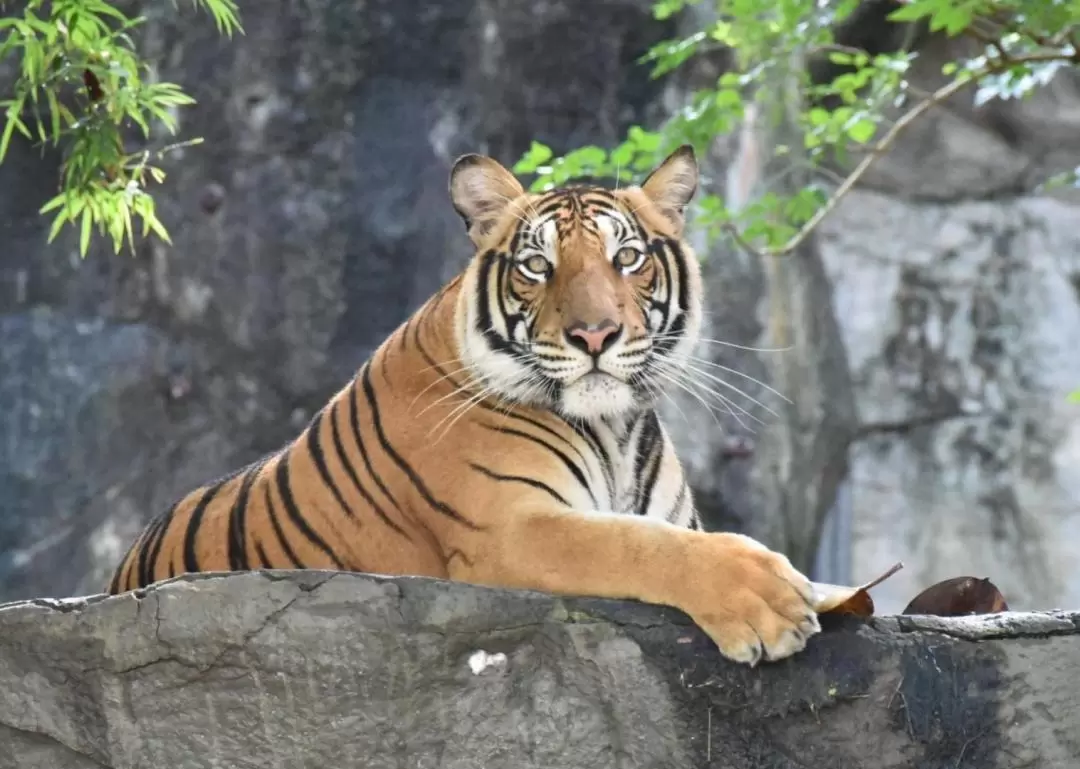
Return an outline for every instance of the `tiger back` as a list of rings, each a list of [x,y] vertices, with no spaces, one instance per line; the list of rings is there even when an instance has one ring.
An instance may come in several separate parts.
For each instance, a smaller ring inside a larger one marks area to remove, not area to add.
[[[683,147],[664,160],[641,186],[617,190],[581,186],[532,195],[496,160],[471,154],[458,159],[450,175],[450,196],[477,250],[467,267],[396,329],[290,445],[231,475],[190,492],[144,529],[118,566],[107,590],[116,594],[184,573],[274,568],[327,569],[442,578],[496,586],[647,601],[677,607],[689,613],[729,658],[750,663],[792,655],[818,630],[808,581],[783,556],[742,535],[702,532],[682,468],[654,407],[664,389],[678,383],[698,339],[703,301],[698,261],[683,237],[684,212],[697,186],[698,170],[691,148]]]

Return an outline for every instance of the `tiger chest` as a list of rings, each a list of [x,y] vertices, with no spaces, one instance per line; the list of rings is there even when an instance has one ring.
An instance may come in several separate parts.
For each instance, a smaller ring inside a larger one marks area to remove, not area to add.
[[[596,430],[589,444],[590,484],[590,499],[587,506],[597,511],[606,512],[647,514],[650,500],[644,497],[642,492],[648,481],[648,474],[654,471],[653,460],[657,458],[651,455],[658,447],[653,447],[649,441],[628,427],[624,432],[609,428]]]

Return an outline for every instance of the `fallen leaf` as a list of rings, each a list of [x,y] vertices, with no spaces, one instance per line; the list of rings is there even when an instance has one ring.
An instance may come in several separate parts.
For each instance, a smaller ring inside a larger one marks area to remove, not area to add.
[[[842,614],[864,617],[872,616],[874,612],[874,604],[869,592],[871,588],[879,584],[903,568],[903,562],[898,562],[880,576],[869,582],[857,587],[832,585],[823,583],[812,583],[813,593],[813,607],[818,614]]]
[[[988,578],[980,579],[973,577],[956,577],[939,582],[924,590],[909,603],[902,613],[908,615],[915,614],[941,616],[957,616],[994,613],[1008,611],[1008,607],[1003,596],[995,585]]]

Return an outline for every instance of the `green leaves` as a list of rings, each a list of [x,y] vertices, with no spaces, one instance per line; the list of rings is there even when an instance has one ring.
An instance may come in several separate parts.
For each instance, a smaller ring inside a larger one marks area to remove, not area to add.
[[[550,148],[534,140],[531,145],[530,149],[514,166],[512,170],[519,174],[536,172],[540,168],[542,164],[552,158],[553,154]]]
[[[596,146],[584,146],[556,159],[550,147],[533,140],[528,152],[511,169],[517,174],[536,174],[529,188],[539,192],[550,189],[576,179],[613,177],[625,184],[637,180],[641,173],[650,170],[662,156],[663,141],[659,133],[649,132],[637,126],[631,126],[625,141],[610,151]]]
[[[948,36],[955,37],[972,25],[976,13],[989,11],[992,7],[991,3],[975,2],[952,2],[948,0],[910,0],[904,5],[889,15],[891,21],[915,22],[928,19],[931,32],[944,31]]]
[[[129,127],[137,127],[144,140],[155,144],[160,133],[176,134],[178,110],[195,102],[174,83],[158,82],[137,51],[131,35],[145,20],[130,16],[104,0],[27,0],[21,14],[0,18],[0,61],[9,56],[22,57],[11,98],[0,102],[4,123],[0,138],[0,164],[5,159],[15,132],[36,144],[61,147],[64,155],[59,193],[40,210],[54,215],[48,239],[51,243],[67,224],[78,228],[80,255],[87,254],[94,231],[110,237],[117,252],[125,242],[134,249],[135,220],[141,220],[143,237],[151,232],[168,243],[169,235],[157,217],[154,202],[147,190],[150,181],[161,183],[166,174],[150,162],[177,148],[198,143],[198,139],[153,150],[128,150],[125,139]],[[230,35],[240,29],[234,0],[193,0],[194,6],[211,14],[220,33]]]
[[[904,0],[889,18],[897,28],[898,51],[880,53],[852,48],[834,38],[834,32],[859,6],[859,0],[714,0],[715,14],[699,13],[700,27],[683,37],[656,43],[641,60],[659,78],[711,51],[727,48],[732,66],[710,86],[687,96],[685,104],[653,131],[633,126],[624,140],[608,152],[598,147],[577,148],[559,157],[546,146],[534,144],[516,169],[536,174],[532,189],[544,190],[578,178],[616,177],[622,182],[631,181],[677,145],[686,142],[704,151],[720,136],[749,130],[743,125],[749,102],[756,103],[753,136],[780,137],[772,146],[757,148],[758,154],[785,160],[768,166],[769,177],[752,186],[763,188],[753,201],[741,201],[738,212],[729,211],[719,196],[703,194],[698,199],[695,221],[711,235],[728,234],[742,247],[760,254],[783,255],[792,252],[854,186],[876,158],[887,152],[900,134],[934,107],[974,82],[976,104],[997,98],[1022,98],[1048,83],[1060,68],[1080,63],[1080,0]],[[920,24],[946,36],[968,36],[976,45],[957,48],[971,53],[942,66],[947,81],[934,92],[920,91],[907,78],[916,54],[908,49]],[[654,16],[664,20],[684,11],[698,0],[655,0]],[[1080,170],[1052,178],[1047,185],[1080,185]],[[807,183],[800,190],[789,180],[796,175]]]

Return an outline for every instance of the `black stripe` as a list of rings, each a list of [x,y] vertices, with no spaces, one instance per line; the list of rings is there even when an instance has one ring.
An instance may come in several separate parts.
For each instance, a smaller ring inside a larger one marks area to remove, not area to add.
[[[149,553],[164,523],[163,518],[158,518],[150,525],[136,541],[137,549],[134,558],[134,570],[138,576],[138,583],[140,587],[148,584],[147,567]]]
[[[672,349],[685,329],[689,303],[689,282],[687,278],[686,257],[676,240],[668,239],[663,243],[674,262],[678,280],[678,306],[681,311],[673,320],[671,316],[671,290],[672,280],[667,261],[661,260],[667,271],[667,278],[669,282],[664,334],[664,338],[655,345],[665,353]]]
[[[185,533],[183,547],[183,559],[185,571],[191,573],[200,571],[195,545],[203,517],[210,502],[231,479],[231,477],[227,477],[206,488],[202,496],[192,512]]]
[[[366,363],[360,373],[365,395],[371,410],[373,424],[377,438],[383,449],[399,468],[404,472],[418,492],[430,506],[454,520],[475,530],[480,528],[444,502],[435,498],[416,472],[396,451],[388,439],[383,428],[377,400],[370,376],[370,368]]]
[[[302,569],[306,568],[293,551],[284,533],[278,518],[277,512],[272,500],[269,483],[264,486],[265,496],[265,502],[272,527],[274,531],[280,546],[293,567],[298,569]]]
[[[251,489],[265,460],[261,460],[249,467],[245,474],[233,505],[229,513],[228,554],[229,564],[232,571],[248,570],[250,567],[246,551],[246,519],[248,512],[248,503]]]
[[[345,570],[344,564],[340,560],[332,549],[318,533],[312,529],[300,511],[297,505],[291,489],[288,465],[290,454],[286,453],[281,456],[275,472],[278,493],[285,508],[286,514],[290,520],[310,542],[326,554],[338,569]]]
[[[496,291],[497,308],[502,317],[506,327],[506,337],[511,341],[515,339],[515,331],[518,325],[525,321],[519,313],[511,313],[506,302],[506,293],[503,289],[508,285],[507,273],[510,268],[508,259],[500,259],[497,266]]]
[[[637,512],[641,515],[646,515],[658,480],[664,454],[662,443],[658,443],[652,454],[650,467],[648,476],[644,485],[641,489],[641,493]]]
[[[333,478],[326,463],[326,459],[319,441],[323,422],[326,417],[326,411],[322,410],[318,413],[309,427],[307,443],[307,447],[318,472],[325,485],[330,489],[331,493],[342,510],[350,518],[355,519],[355,513],[348,505],[344,499],[337,484]]]
[[[270,568],[270,561],[263,548],[261,542],[255,540],[254,546],[259,563],[258,568],[263,569]]]
[[[109,586],[109,594],[119,594],[122,584],[126,586],[130,583],[130,572],[134,566],[133,554],[139,542],[139,538],[135,538],[131,543],[116,568],[112,579]],[[125,578],[125,573],[129,576]]]
[[[686,258],[678,241],[674,239],[667,239],[666,244],[676,263],[677,273],[679,280],[678,305],[680,309],[684,312],[688,311],[689,305],[689,282],[686,278],[687,273]]]
[[[580,196],[583,204],[596,209],[595,214],[613,213],[618,212],[613,194],[606,190],[590,190]]]
[[[660,467],[663,462],[664,455],[663,444],[659,444],[656,450],[653,451],[649,468],[649,474],[642,489],[637,505],[637,515],[646,515],[649,511],[649,504],[652,500],[652,493],[657,487],[657,483],[660,479]]]
[[[338,425],[337,412],[340,401],[336,399],[331,408],[330,415],[331,432],[335,450],[342,465],[356,490],[385,524],[393,529],[412,542],[412,537],[397,524],[389,518],[387,514],[363,485],[346,454]]]
[[[500,474],[478,464],[470,462],[470,466],[475,470],[494,480],[504,482],[513,482],[522,483],[545,492],[563,505],[569,507],[569,502],[553,488],[539,480],[522,476]]]
[[[505,270],[505,261],[497,259],[496,251],[488,251],[482,259],[477,280],[475,303],[477,310],[475,330],[494,352],[503,353],[523,363],[527,364],[523,353],[495,330],[491,300],[491,293],[488,288],[491,281],[491,269],[493,264],[499,264],[500,274],[497,278],[497,292],[501,302],[503,280],[502,276]]]
[[[443,286],[439,291],[431,310],[434,311],[449,294],[460,284],[463,278],[463,274],[459,273]]]
[[[542,201],[538,201],[537,219],[542,218],[556,211],[565,205],[565,191],[555,191],[551,200],[546,202]]]
[[[459,275],[452,280],[440,289],[433,299],[421,309],[414,337],[419,339],[419,327],[427,322],[428,317],[436,312],[455,285],[460,282],[461,276]]]
[[[632,474],[635,480],[643,474],[645,463],[652,446],[652,433],[655,428],[651,416],[655,417],[655,412],[646,412],[635,427],[639,430]],[[632,436],[633,432],[629,432],[627,436]]]
[[[115,570],[111,581],[108,588],[108,593],[112,595],[117,595],[120,591],[121,576],[127,565],[128,559],[128,555],[130,555],[131,549],[129,546],[129,549],[125,555],[125,556],[117,566]]]
[[[671,260],[665,250],[665,241],[657,239],[650,242],[646,249],[651,252],[660,266],[659,274],[663,276],[663,281],[666,289],[663,301],[652,298],[650,303],[652,307],[645,307],[646,320],[650,325],[650,329],[653,333],[670,331],[671,317],[671,291],[674,284]],[[678,341],[665,333],[664,338],[653,344],[664,353],[669,352]],[[650,309],[659,309],[663,316],[661,328],[651,329],[651,322],[648,318]],[[685,279],[679,281],[685,284]]]
[[[513,235],[507,249],[509,255],[513,255],[517,253],[519,249],[521,239],[523,235],[524,225],[525,224],[519,223],[516,227]]]
[[[149,563],[147,567],[146,577],[148,581],[143,584],[148,584],[153,581],[153,573],[157,564],[164,541],[176,510],[179,505],[179,500],[162,516],[163,525],[161,528],[159,535],[149,556]]]
[[[418,329],[414,336],[414,340],[418,350],[429,366],[439,374],[442,380],[444,380],[456,390],[462,390],[463,383],[450,374],[439,364],[434,359],[426,350],[420,340]],[[503,411],[484,400],[480,401],[473,404],[473,408],[477,407],[502,417],[510,417],[528,422],[556,436],[562,438],[550,428],[536,421],[512,411]],[[567,441],[568,445],[573,446]]]
[[[359,423],[357,402],[359,397],[359,389],[355,385],[355,381],[351,384],[353,392],[349,400],[349,418],[351,430],[365,467],[367,474],[374,480],[375,484],[397,510],[401,512],[402,508],[380,477],[375,471],[371,463],[367,449],[361,436]]]
[[[428,364],[433,369],[444,379],[447,379],[456,389],[460,386],[445,370],[427,351],[420,338],[421,324],[418,324],[414,332],[414,343],[417,349]]]
[[[500,414],[514,418],[521,422],[527,423],[545,432],[558,440],[574,452],[583,463],[587,462],[586,458],[573,442],[550,427],[537,420],[525,415],[514,412],[502,412],[493,408],[492,410]],[[579,432],[574,423],[563,420],[574,432]]]
[[[684,476],[679,492],[677,496],[671,513],[669,519],[676,518],[684,503],[689,492],[689,486]]]
[[[473,404],[473,408],[477,407],[503,418],[512,418],[532,425],[556,437],[576,452],[584,463],[585,458],[572,442],[551,428],[536,420],[513,411],[505,411],[491,404],[485,400],[481,400]],[[444,380],[456,390],[462,390],[463,383],[456,379],[439,365],[424,348],[420,341],[418,332],[414,335],[416,345],[421,355],[426,361],[440,376]]]
[[[591,425],[584,421],[568,421],[569,426],[587,442],[600,463],[609,497],[614,504],[616,496],[614,470],[614,466],[599,436]]]
[[[583,471],[574,463],[572,459],[560,450],[538,437],[525,432],[505,427],[488,425],[484,424],[485,428],[504,434],[523,438],[541,446],[557,456],[574,476],[589,496],[594,508],[597,506],[597,502]]]
[[[634,458],[633,477],[636,485],[637,493],[635,512],[640,515],[646,514],[653,487],[656,482],[659,469],[659,457],[654,455],[663,453],[656,450],[659,443],[660,431],[659,421],[655,412],[649,412],[642,419]],[[639,481],[648,471],[648,475],[643,486]]]
[[[417,314],[414,314],[409,317],[403,329],[401,329],[401,335],[400,344],[401,352],[405,350],[408,342],[409,330],[416,318]]]

